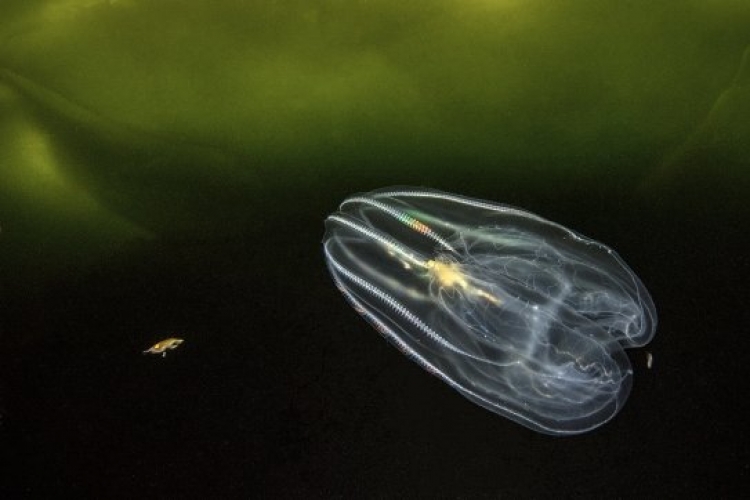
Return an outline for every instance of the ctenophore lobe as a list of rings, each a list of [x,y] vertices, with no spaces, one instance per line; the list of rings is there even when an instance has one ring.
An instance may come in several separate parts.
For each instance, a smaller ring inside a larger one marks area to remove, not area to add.
[[[353,307],[402,352],[476,404],[541,433],[560,435],[584,433],[607,422],[620,410],[630,393],[633,372],[624,349],[643,346],[653,338],[657,322],[654,304],[640,280],[613,249],[527,211],[487,201],[419,188],[389,188],[349,197],[325,221],[324,254],[334,282]]]

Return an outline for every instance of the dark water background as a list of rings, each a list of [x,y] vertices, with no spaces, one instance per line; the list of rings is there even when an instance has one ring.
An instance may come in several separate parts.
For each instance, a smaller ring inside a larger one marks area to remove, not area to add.
[[[3,470],[11,492],[53,495],[62,490],[107,497],[204,495],[292,497],[369,496],[473,497],[581,495],[740,494],[747,478],[746,413],[742,401],[746,391],[745,335],[747,262],[735,223],[665,217],[629,204],[553,202],[526,194],[536,210],[585,226],[581,229],[614,245],[647,283],[657,305],[661,323],[653,345],[654,367],[647,371],[643,351],[632,353],[636,381],[629,401],[616,419],[588,435],[558,439],[535,434],[469,403],[395,351],[348,307],[326,275],[319,248],[323,207],[308,205],[302,214],[280,213],[277,229],[238,241],[151,241],[114,250],[86,268],[67,269],[30,291],[4,290],[3,349]],[[185,344],[165,358],[144,357],[139,351],[173,333],[185,338]],[[340,193],[330,194],[331,210]]]
[[[442,2],[420,7],[392,3],[274,2],[262,8],[230,2],[130,2],[8,2],[0,27],[0,253],[0,497],[5,498],[258,498],[353,498],[738,497],[749,490],[750,458],[747,424],[748,277],[750,90],[747,56],[750,11],[742,2],[689,2],[677,13],[670,2],[575,2],[555,8],[536,2]],[[630,399],[616,419],[589,434],[564,439],[539,435],[473,405],[393,349],[345,303],[327,275],[320,248],[324,218],[349,194],[391,185],[425,186],[523,207],[616,248],[653,294],[660,320],[656,338],[648,348],[629,353],[636,373]],[[143,349],[172,334],[186,341],[164,358],[141,355]],[[646,369],[645,350],[654,354],[654,368]]]

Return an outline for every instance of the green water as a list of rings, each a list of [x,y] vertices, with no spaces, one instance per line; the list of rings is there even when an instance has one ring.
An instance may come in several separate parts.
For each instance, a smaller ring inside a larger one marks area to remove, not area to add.
[[[525,199],[547,195],[563,199],[632,200],[686,209],[724,189],[731,189],[733,210],[743,210],[750,165],[750,71],[747,52],[750,41],[750,4],[744,1],[629,2],[485,0],[393,2],[341,1],[211,2],[116,0],[5,1],[0,9],[0,202],[5,260],[34,270],[68,261],[85,262],[88,255],[121,243],[152,238],[223,238],[264,234],[313,211],[321,219],[344,194],[393,184],[417,184],[523,204]]]

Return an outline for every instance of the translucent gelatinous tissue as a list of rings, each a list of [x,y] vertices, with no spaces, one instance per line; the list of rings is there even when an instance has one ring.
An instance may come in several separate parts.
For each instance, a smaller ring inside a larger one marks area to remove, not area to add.
[[[475,403],[538,432],[557,435],[577,434],[596,428],[611,419],[626,402],[632,383],[632,368],[623,349],[642,346],[653,338],[657,321],[653,302],[640,280],[611,248],[527,211],[486,201],[420,188],[390,188],[352,196],[325,220],[324,255],[335,283],[354,308],[402,352]]]

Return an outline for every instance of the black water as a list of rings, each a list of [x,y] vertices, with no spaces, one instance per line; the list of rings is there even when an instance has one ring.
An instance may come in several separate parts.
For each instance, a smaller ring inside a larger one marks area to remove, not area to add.
[[[300,209],[269,215],[250,236],[222,239],[145,240],[113,247],[87,266],[64,269],[34,284],[14,283],[3,288],[3,331],[0,414],[3,498],[76,496],[103,498],[259,497],[278,498],[455,498],[712,496],[735,497],[746,491],[750,468],[746,423],[748,322],[746,285],[750,267],[744,244],[748,217],[707,208],[710,204],[657,211],[653,203],[599,196],[557,197],[526,191],[527,207],[613,246],[638,273],[654,297],[661,322],[655,340],[647,349],[655,356],[652,369],[647,369],[644,350],[629,353],[636,372],[629,403],[613,421],[589,434],[559,439],[537,434],[471,404],[393,349],[347,305],[327,276],[320,249],[323,218],[347,192],[337,186]],[[140,354],[153,342],[172,335],[185,338],[183,345],[163,358]],[[257,202],[270,208],[279,202],[277,195]],[[485,194],[486,186],[474,186],[476,194]]]

